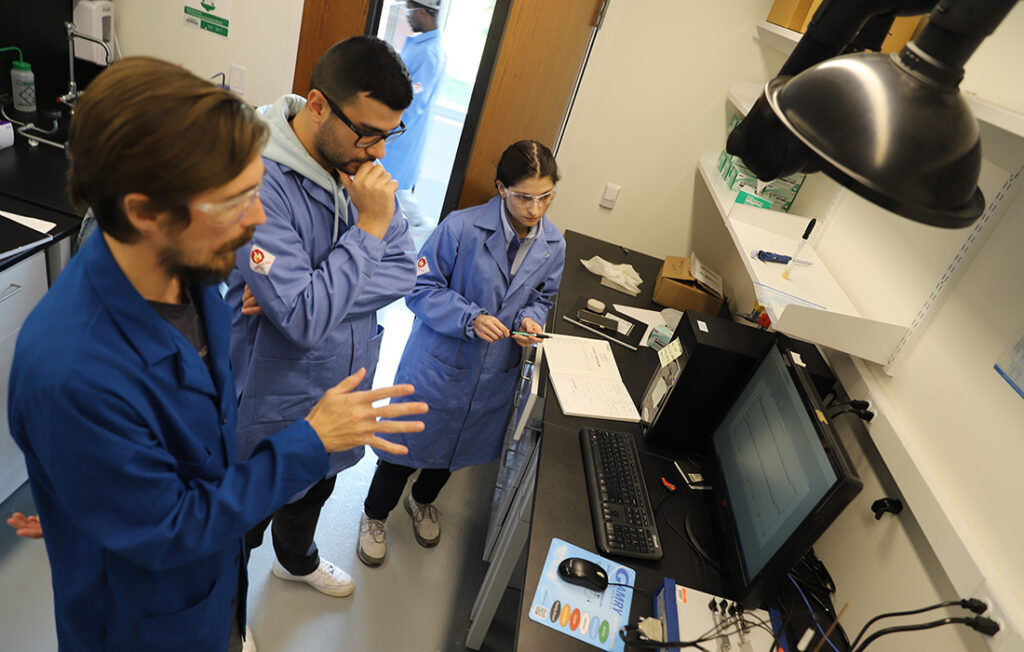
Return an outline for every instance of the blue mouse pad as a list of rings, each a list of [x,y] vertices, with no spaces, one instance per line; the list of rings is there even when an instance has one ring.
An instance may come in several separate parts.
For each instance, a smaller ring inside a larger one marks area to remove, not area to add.
[[[636,571],[554,537],[551,543],[540,580],[530,608],[529,616],[533,620],[600,649],[610,651],[624,651],[624,644],[618,635],[619,629],[628,623],[633,590],[629,587],[634,585]],[[601,593],[568,583],[558,575],[557,566],[568,557],[579,557],[596,563],[606,570],[610,585]],[[624,584],[628,586],[615,586],[611,584]]]

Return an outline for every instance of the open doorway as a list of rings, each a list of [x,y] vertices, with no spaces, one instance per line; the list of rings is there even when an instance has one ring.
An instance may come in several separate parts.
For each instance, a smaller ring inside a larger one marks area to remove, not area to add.
[[[406,113],[407,132],[391,146],[382,163],[399,181],[399,198],[419,246],[438,223],[477,78],[497,0],[384,0],[379,6],[376,35],[390,43],[402,55],[413,79],[414,103]]]

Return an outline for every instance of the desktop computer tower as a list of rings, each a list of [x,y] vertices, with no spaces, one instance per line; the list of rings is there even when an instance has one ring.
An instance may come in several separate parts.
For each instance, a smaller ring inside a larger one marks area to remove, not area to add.
[[[717,425],[750,375],[772,345],[774,337],[773,333],[687,309],[683,314],[671,340],[679,340],[683,352],[674,360],[655,371],[642,398],[640,407],[641,423],[645,444],[661,449],[668,454],[681,454],[698,449]]]

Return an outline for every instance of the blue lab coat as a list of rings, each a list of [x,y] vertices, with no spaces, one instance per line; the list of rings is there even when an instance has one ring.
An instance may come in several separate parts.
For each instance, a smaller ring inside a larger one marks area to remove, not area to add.
[[[226,299],[234,310],[231,356],[240,397],[238,437],[240,458],[246,458],[259,442],[294,420],[305,416],[325,391],[364,366],[368,372],[359,389],[371,388],[383,334],[375,311],[410,292],[415,282],[415,246],[396,200],[395,213],[383,241],[356,227],[359,211],[346,200],[337,181],[312,159],[295,137],[287,120],[305,105],[301,97],[287,95],[272,106],[261,109],[271,128],[271,139],[263,153],[266,170],[260,195],[268,220],[256,228],[252,244],[239,248]],[[329,477],[357,463],[365,451],[362,447],[330,455]],[[264,314],[245,317],[239,311],[244,284],[249,285]],[[264,265],[255,264],[251,257],[256,248],[264,253]]]
[[[407,38],[400,54],[408,70],[413,86],[413,99],[411,104],[404,112],[402,118],[407,130],[404,134],[386,145],[386,152],[380,163],[399,183],[399,190],[406,190],[414,187],[420,172],[423,152],[429,131],[436,98],[446,66],[446,54],[441,44],[440,30],[436,29]]]
[[[234,598],[246,592],[243,534],[327,471],[327,456],[316,434],[305,420],[290,425],[241,463],[236,460],[236,398],[229,363],[229,311],[213,287],[194,285],[191,291],[208,336],[209,370],[189,341],[142,298],[117,266],[103,237],[90,237],[27,319],[18,337],[9,390],[9,429],[25,455],[32,491],[44,528],[52,575],[58,639],[61,650],[195,650],[223,652],[228,643]],[[12,587],[6,587],[7,599],[15,599]]]
[[[408,456],[394,456],[378,451],[378,456],[393,463],[418,468],[446,468],[452,470],[489,461],[500,454],[522,353],[521,347],[510,337],[490,344],[474,335],[473,321],[484,312],[495,316],[512,331],[528,316],[543,325],[558,289],[564,264],[565,243],[560,231],[545,218],[540,223],[541,231],[511,281],[509,277],[505,238],[501,222],[501,200],[497,196],[485,204],[451,213],[425,242],[419,253],[420,270],[414,290],[405,301],[416,317],[396,374],[396,383],[412,383],[417,391],[405,400],[426,401],[430,412],[417,418],[425,422],[425,432],[408,435],[391,435],[387,438],[410,447]]]

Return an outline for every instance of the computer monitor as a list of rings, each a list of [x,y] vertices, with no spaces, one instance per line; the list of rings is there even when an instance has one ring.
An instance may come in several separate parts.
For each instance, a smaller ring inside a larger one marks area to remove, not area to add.
[[[715,462],[713,484],[721,534],[723,562],[738,601],[750,609],[758,606],[778,588],[788,572],[860,490],[862,485],[804,370],[780,340],[775,341],[711,436],[711,447]]]

